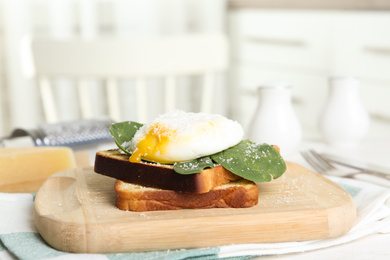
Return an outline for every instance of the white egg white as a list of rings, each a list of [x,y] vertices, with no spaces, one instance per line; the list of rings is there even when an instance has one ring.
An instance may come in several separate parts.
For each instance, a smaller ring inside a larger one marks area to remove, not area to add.
[[[140,128],[136,133],[130,145],[132,150],[139,149],[144,149],[142,142],[146,138],[150,138],[151,132],[161,136],[164,143],[162,149],[151,149],[146,157],[152,157],[154,161],[161,162],[174,162],[187,161],[216,153],[238,144],[244,138],[244,131],[241,125],[237,122],[220,115],[203,113],[189,113],[179,110],[175,110],[162,115]],[[159,148],[158,143],[155,147]]]

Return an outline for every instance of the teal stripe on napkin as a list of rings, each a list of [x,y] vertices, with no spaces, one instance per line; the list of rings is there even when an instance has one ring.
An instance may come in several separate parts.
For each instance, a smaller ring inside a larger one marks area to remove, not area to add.
[[[6,248],[19,259],[33,260],[38,259],[43,259],[52,258],[57,256],[64,255],[65,253],[54,249],[50,247],[46,244],[38,233],[30,232],[22,232],[18,233],[2,234],[0,236],[1,240]]]
[[[206,260],[210,259],[218,259],[217,253],[219,252],[219,248],[208,248],[204,249],[191,249],[187,250],[183,249],[175,250],[155,251],[147,252],[133,253],[111,254],[106,255],[108,259],[113,260],[125,260],[129,259],[134,260],[170,260],[193,259],[202,259]]]
[[[0,252],[3,251],[7,250],[6,249],[6,248],[1,241],[0,239]]]

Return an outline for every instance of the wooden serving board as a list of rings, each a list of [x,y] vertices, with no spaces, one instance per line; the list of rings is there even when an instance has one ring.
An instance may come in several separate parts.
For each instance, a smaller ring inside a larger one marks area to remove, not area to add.
[[[94,173],[93,168],[80,168],[62,171],[51,176],[42,186],[36,196],[34,207],[34,219],[37,229],[46,242],[56,249],[69,252],[88,253],[115,253],[135,251],[164,250],[171,249],[209,247],[234,244],[295,241],[330,238],[345,234],[354,225],[356,210],[352,199],[346,191],[336,184],[321,176],[297,164],[288,163],[287,171],[282,177],[269,183],[259,183],[259,204],[251,208],[237,209],[207,209],[141,212],[128,212],[117,209],[115,203],[114,179]]]

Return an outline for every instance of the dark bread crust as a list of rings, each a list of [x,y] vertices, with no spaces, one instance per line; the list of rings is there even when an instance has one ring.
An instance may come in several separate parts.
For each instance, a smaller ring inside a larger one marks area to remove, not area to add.
[[[243,180],[222,185],[206,193],[199,194],[181,193],[169,190],[164,190],[151,188],[147,188],[137,185],[130,184],[119,180],[117,180],[115,184],[115,190],[117,194],[116,205],[120,210],[143,211],[166,210],[191,209],[222,208],[241,208],[252,207],[258,203],[258,187],[254,182]]]
[[[232,173],[221,166],[217,166],[210,169],[206,169],[200,173],[186,175],[182,175],[175,172],[171,166],[143,163],[132,163],[128,161],[129,156],[123,153],[118,149],[102,151],[96,153],[94,168],[94,172],[127,182],[137,184],[144,186],[153,187],[166,190],[173,190],[178,192],[197,193],[205,193],[218,186],[234,181],[242,179],[242,178]]]

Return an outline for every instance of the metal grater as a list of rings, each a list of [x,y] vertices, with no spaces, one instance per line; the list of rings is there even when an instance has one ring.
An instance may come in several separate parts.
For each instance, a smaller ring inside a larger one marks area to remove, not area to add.
[[[109,132],[109,128],[114,122],[110,119],[90,119],[84,120],[70,121],[52,124],[43,124],[35,129],[16,129],[11,133],[10,139],[20,137],[27,136],[31,137],[36,146],[68,146],[72,147],[75,146],[107,141],[113,141],[112,137]]]

